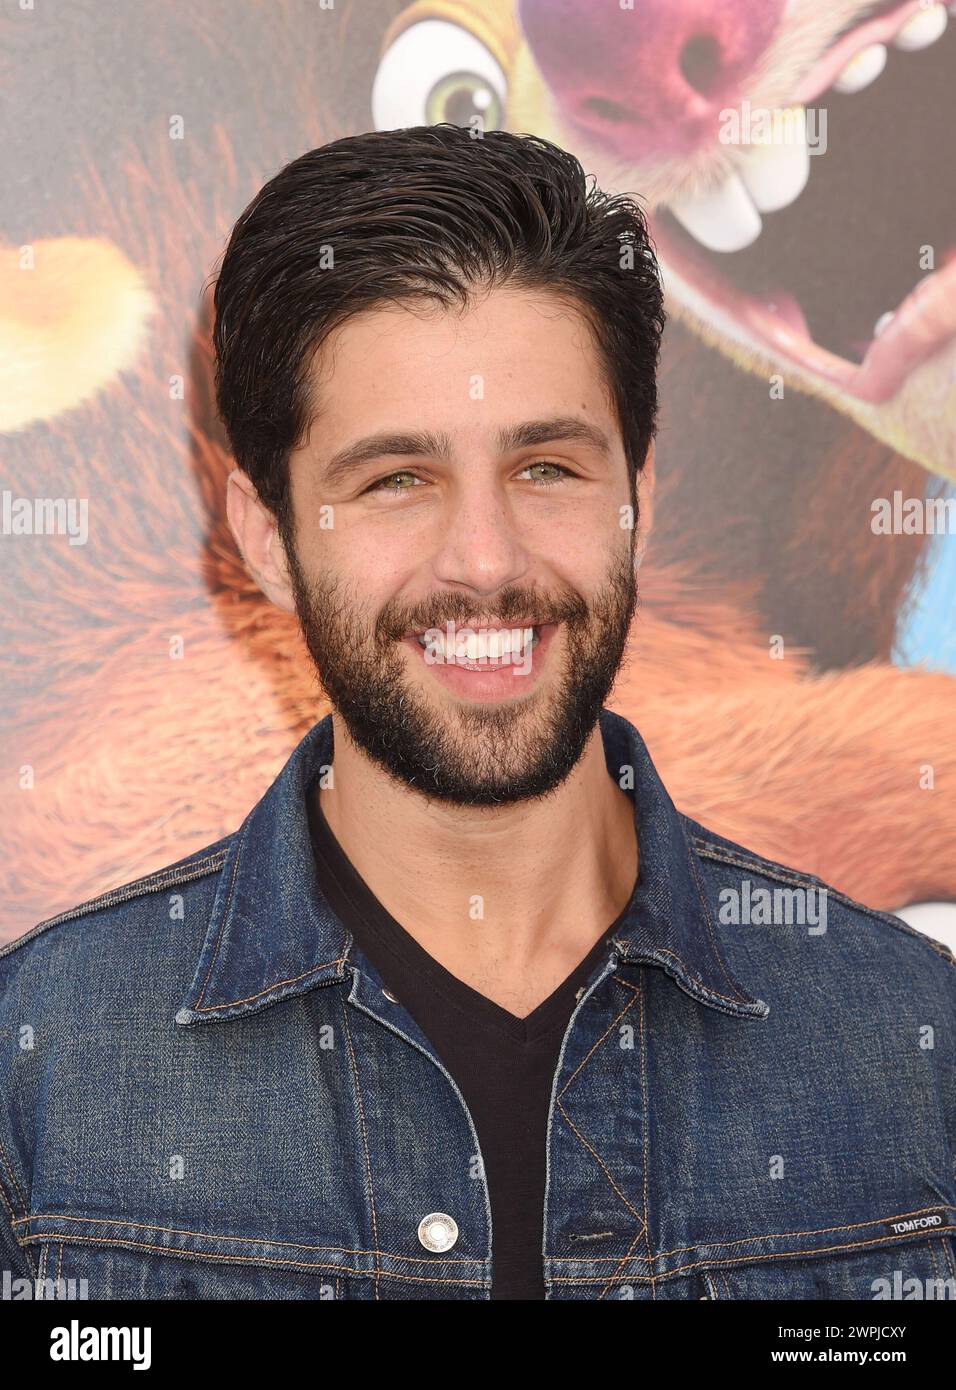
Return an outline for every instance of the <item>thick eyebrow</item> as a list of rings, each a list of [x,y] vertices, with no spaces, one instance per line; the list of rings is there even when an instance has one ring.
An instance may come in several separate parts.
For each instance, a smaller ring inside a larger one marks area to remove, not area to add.
[[[334,485],[340,482],[351,472],[377,458],[389,456],[428,456],[447,459],[451,456],[451,444],[447,435],[428,432],[395,433],[386,431],[362,438],[333,455],[324,472],[323,482],[327,485]]]
[[[333,455],[325,469],[323,481],[327,486],[334,486],[356,469],[377,458],[410,456],[438,458],[447,461],[453,452],[448,434],[427,432],[392,432],[384,431],[360,439]],[[553,418],[524,422],[499,430],[495,441],[501,454],[558,441],[580,442],[607,457],[611,451],[611,445],[604,431],[585,420],[574,416],[561,416]]]
[[[522,448],[538,446],[557,441],[580,442],[606,457],[611,451],[611,444],[605,433],[596,426],[581,418],[573,416],[561,416],[548,419],[520,423],[499,431],[496,444],[501,453],[515,452]]]

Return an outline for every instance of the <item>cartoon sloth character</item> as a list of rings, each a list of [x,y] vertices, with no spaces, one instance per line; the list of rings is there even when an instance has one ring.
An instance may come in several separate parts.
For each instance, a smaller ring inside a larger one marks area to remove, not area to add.
[[[12,131],[0,235],[3,485],[13,497],[88,498],[90,531],[83,546],[59,536],[4,537],[7,578],[4,778],[19,791],[1,830],[9,938],[60,909],[184,855],[234,829],[324,706],[294,621],[271,607],[245,573],[224,520],[222,493],[230,463],[212,404],[209,304],[199,293],[237,214],[270,173],[304,150],[354,130],[450,120],[536,133],[571,148],[604,187],[640,192],[651,210],[671,316],[664,361],[654,530],[640,575],[641,607],[612,704],[640,727],[679,807],[716,831],[820,877],[877,908],[956,898],[956,685],[950,676],[892,665],[893,644],[926,560],[924,535],[872,536],[869,505],[874,496],[921,495],[953,473],[954,346],[940,289],[953,274],[935,212],[944,169],[858,213],[840,198],[836,110],[828,123],[832,154],[817,160],[803,192],[797,156],[746,162],[761,152],[721,144],[715,118],[725,108],[867,101],[875,48],[895,48],[883,77],[923,93],[954,35],[929,36],[924,6],[769,0],[636,0],[631,10],[563,0],[338,7],[211,3],[169,19],[158,0],[112,15],[98,3],[8,15],[0,24],[7,90],[31,118]],[[937,248],[936,270],[920,279],[907,258],[913,245]],[[874,333],[900,276],[919,283]],[[915,180],[930,160],[921,123],[919,156],[891,176]],[[874,249],[895,206],[907,223]],[[870,147],[855,128],[842,160]],[[894,142],[909,106],[894,102]],[[782,400],[769,397],[768,377],[783,381]]]

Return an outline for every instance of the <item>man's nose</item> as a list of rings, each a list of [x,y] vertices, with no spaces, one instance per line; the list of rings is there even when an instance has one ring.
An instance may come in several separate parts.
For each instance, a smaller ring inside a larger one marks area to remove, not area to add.
[[[740,107],[758,63],[765,55],[786,7],[786,0],[634,0],[633,10],[612,3],[596,6],[593,0],[519,0],[519,19],[531,52],[563,115],[607,151],[632,161],[653,156],[690,154],[716,139],[721,110]]]
[[[521,537],[518,521],[504,493],[476,485],[463,491],[451,500],[438,519],[432,567],[436,580],[447,585],[464,585],[482,595],[493,593],[503,586],[520,581],[528,567],[527,537]]]

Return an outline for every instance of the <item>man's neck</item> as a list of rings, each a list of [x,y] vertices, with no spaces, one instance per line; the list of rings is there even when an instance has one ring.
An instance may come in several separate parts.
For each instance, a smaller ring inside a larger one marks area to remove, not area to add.
[[[451,973],[519,1017],[527,1015],[562,983],[626,906],[638,875],[638,857],[633,802],[609,776],[598,725],[569,778],[548,797],[499,807],[462,807],[427,799],[397,782],[352,743],[338,718],[334,717],[334,786],[319,793],[321,810],[341,847],[377,899],[429,954]]]

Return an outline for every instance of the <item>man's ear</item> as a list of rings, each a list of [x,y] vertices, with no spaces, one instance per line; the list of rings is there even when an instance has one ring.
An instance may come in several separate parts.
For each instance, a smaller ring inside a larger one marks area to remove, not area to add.
[[[286,553],[274,515],[260,500],[252,481],[236,467],[227,478],[226,513],[235,540],[249,573],[271,602],[284,611],[295,612],[295,602]]]
[[[653,528],[654,506],[654,496],[656,483],[655,460],[655,442],[652,438],[647,451],[644,466],[637,478],[638,519],[637,519],[638,533],[635,552],[635,569],[642,562],[650,534]]]

